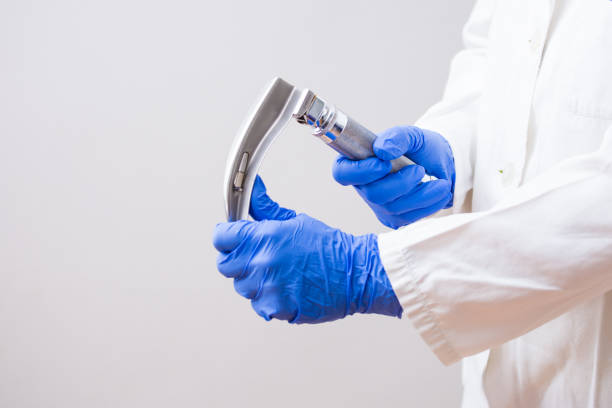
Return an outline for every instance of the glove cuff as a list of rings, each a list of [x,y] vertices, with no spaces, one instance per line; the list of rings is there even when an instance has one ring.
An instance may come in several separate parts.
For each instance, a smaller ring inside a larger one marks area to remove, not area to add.
[[[353,258],[352,267],[348,274],[349,280],[348,284],[349,290],[349,309],[346,314],[361,313],[371,313],[401,317],[403,310],[388,278],[380,258],[377,237],[374,233],[361,236],[353,237]]]

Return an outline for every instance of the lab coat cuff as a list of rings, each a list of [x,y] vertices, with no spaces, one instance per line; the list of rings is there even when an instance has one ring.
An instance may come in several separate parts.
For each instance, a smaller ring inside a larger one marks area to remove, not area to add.
[[[419,276],[418,265],[415,261],[415,254],[400,244],[391,236],[395,232],[391,232],[378,235],[378,242],[382,263],[396,295],[403,308],[403,314],[409,318],[419,334],[441,362],[446,366],[459,361],[461,357],[452,346],[446,337],[432,309],[430,302],[427,297],[419,288]]]

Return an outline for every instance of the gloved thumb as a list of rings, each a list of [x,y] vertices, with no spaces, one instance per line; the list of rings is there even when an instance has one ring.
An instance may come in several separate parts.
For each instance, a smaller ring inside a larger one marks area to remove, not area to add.
[[[373,145],[373,149],[376,156],[383,160],[392,160],[404,155],[410,156],[410,153],[418,153],[423,146],[424,140],[424,136],[423,132],[420,128],[413,126],[398,126],[387,130],[381,133],[375,140]]]
[[[264,184],[262,180],[257,174],[252,191],[249,214],[257,221],[266,220],[287,220],[295,217],[296,215],[295,211],[281,207],[267,195],[265,184]]]

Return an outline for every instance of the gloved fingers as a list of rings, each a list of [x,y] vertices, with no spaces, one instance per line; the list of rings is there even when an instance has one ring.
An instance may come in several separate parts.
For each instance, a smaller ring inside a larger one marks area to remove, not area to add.
[[[292,303],[283,302],[280,294],[273,293],[278,290],[267,285],[261,290],[264,294],[251,301],[252,307],[258,315],[268,321],[274,318],[280,320],[287,321],[291,323],[296,322],[299,315],[297,306]]]
[[[377,204],[385,204],[409,193],[418,186],[425,174],[424,168],[418,165],[410,165],[401,169],[395,173],[389,174],[383,178],[375,182],[363,185],[355,186],[355,188],[361,192],[363,197],[370,202]]]
[[[420,128],[413,126],[397,126],[384,131],[374,140],[373,149],[377,157],[383,160],[391,160],[399,157],[403,155],[407,155],[418,152],[423,146],[424,142],[424,135]]]
[[[213,244],[217,250],[223,253],[228,253],[235,249],[248,235],[253,230],[253,222],[244,220],[239,220],[241,221],[220,223],[216,225],[213,235]]]
[[[440,137],[439,137],[438,143],[443,146],[430,146],[421,150],[420,152],[409,156],[413,161],[425,166],[427,174],[434,176],[439,179],[445,179],[454,182],[454,159],[452,155],[451,149],[447,142]]]
[[[395,200],[384,205],[384,211],[393,215],[397,215],[419,209],[424,209],[436,205],[441,201],[446,199],[442,206],[443,207],[447,204],[451,197],[451,182],[442,179],[421,183],[411,192]]]
[[[391,228],[398,228],[404,225],[406,225],[433,214],[442,209],[443,209],[448,202],[451,198],[451,193],[448,193],[448,195],[434,204],[428,207],[418,209],[401,214],[400,214],[395,217],[398,226],[394,226]]]
[[[370,183],[383,177],[388,174],[391,170],[392,165],[389,161],[385,161],[375,157],[367,158],[363,160],[351,160],[341,155],[337,157],[332,169],[332,173],[335,180],[342,185],[360,185]]]
[[[246,273],[241,276],[237,277],[234,281],[234,287],[237,293],[242,296],[248,299],[252,299],[256,298],[260,291],[267,278],[268,271],[265,269],[257,269],[250,273]]]
[[[247,269],[249,264],[250,256],[242,253],[239,249],[230,253],[220,253],[217,258],[217,268],[221,274],[228,278],[244,278],[249,274]]]
[[[249,213],[256,221],[267,220],[285,220],[294,218],[296,214],[295,211],[281,207],[267,195],[265,184],[264,184],[262,179],[257,174],[252,191]]]
[[[444,179],[449,181],[454,182],[454,177],[452,174],[452,170],[454,167],[454,163],[439,162],[435,162],[432,164],[428,165],[426,170],[428,174],[434,176],[439,179]],[[419,158],[414,158],[416,162]]]
[[[420,148],[411,151],[407,151],[405,155],[415,162],[423,166],[428,174],[432,175],[439,179],[445,179],[453,181],[454,167],[454,161],[451,147],[446,139],[436,132],[426,129],[412,127],[411,132],[416,132],[422,135],[422,142]]]
[[[445,179],[454,183],[454,159],[451,146],[445,138],[436,132],[426,129],[422,129],[425,138],[429,141],[419,155],[424,157],[414,157],[415,161],[428,159],[428,166],[426,166],[427,173],[432,175],[440,179]],[[431,160],[431,157],[438,157],[438,160]]]

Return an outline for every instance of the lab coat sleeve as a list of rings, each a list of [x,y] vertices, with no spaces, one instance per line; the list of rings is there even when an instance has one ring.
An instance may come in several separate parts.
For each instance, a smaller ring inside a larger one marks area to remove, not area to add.
[[[496,346],[522,335],[569,310],[580,303],[599,296],[612,289],[612,127],[610,127],[599,150],[594,153],[565,160],[507,195],[505,199],[489,211],[458,214],[425,220],[379,236],[381,259],[406,316],[410,318],[420,334],[444,364],[450,364],[462,358]]]
[[[463,38],[464,48],[453,58],[448,79],[442,100],[433,106],[416,122],[417,126],[438,132],[448,140],[454,155],[457,178],[455,184],[453,209],[447,212],[463,212],[469,209],[470,203],[469,193],[472,188],[475,138],[480,99],[486,75],[488,36],[490,22],[494,11],[496,0],[478,0],[463,30]]]

